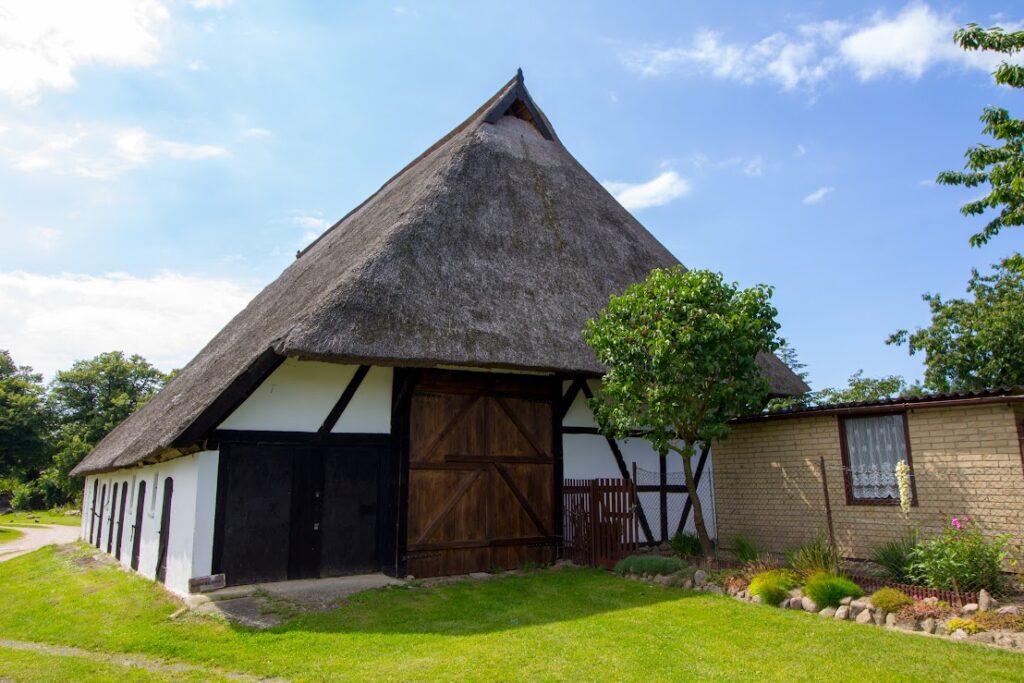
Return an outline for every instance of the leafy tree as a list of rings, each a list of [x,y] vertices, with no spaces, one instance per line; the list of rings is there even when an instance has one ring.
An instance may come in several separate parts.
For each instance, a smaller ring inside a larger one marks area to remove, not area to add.
[[[924,294],[923,299],[929,304],[932,324],[911,334],[906,330],[899,330],[888,338],[887,343],[895,345],[907,344],[910,355],[923,352],[925,356],[925,388],[936,391],[963,391],[1024,384],[1024,258],[1017,254],[999,261],[991,274],[983,275],[974,269],[967,288],[968,298],[944,300],[937,294]]]
[[[965,171],[946,171],[939,174],[937,182],[941,184],[971,187],[987,184],[989,192],[985,197],[967,203],[960,210],[966,216],[981,215],[990,209],[1000,211],[981,231],[970,238],[972,246],[982,246],[1004,228],[1024,225],[1024,120],[1012,118],[1006,109],[986,106],[980,118],[984,125],[982,132],[1001,144],[997,146],[982,144],[967,149]],[[1010,57],[1024,50],[1024,31],[1005,33],[999,28],[984,29],[973,23],[955,33],[954,38],[964,50],[998,52]],[[1015,88],[1024,88],[1024,66],[1003,61],[994,73],[996,83]]]
[[[774,354],[804,382],[809,384],[809,372],[805,370],[806,364],[800,361],[797,350],[788,344],[785,340],[781,340],[779,349]],[[768,401],[767,410],[771,412],[790,409],[805,408],[814,403],[815,392],[808,391],[801,394],[790,396],[773,398]]]
[[[76,361],[70,370],[59,371],[51,384],[48,400],[61,427],[72,424],[81,428],[80,437],[94,445],[116,426],[143,405],[166,382],[166,376],[138,354],[127,357],[120,350],[100,354],[91,359]]]
[[[755,359],[758,353],[779,349],[777,311],[771,304],[772,288],[761,285],[746,290],[723,281],[721,274],[678,267],[654,270],[646,281],[631,286],[620,296],[613,296],[605,309],[586,325],[583,336],[606,369],[601,388],[589,404],[603,433],[622,439],[636,427],[658,452],[674,451],[681,456],[697,533],[705,553],[712,552],[693,476],[691,461],[698,445],[726,438],[729,433],[728,419],[763,409],[770,389]]]
[[[30,366],[16,366],[8,350],[0,350],[0,478],[21,479],[34,476],[46,465],[48,421],[41,374],[35,373]]]
[[[864,377],[862,368],[856,372],[849,378],[847,387],[842,389],[832,388],[827,388],[814,393],[812,402],[816,405],[859,402],[870,402],[905,394],[910,388],[902,377],[897,375],[891,375],[878,378]]]

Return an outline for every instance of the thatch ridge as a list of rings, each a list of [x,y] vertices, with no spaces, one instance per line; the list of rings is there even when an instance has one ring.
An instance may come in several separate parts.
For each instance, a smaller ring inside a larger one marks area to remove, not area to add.
[[[245,388],[239,377],[259,382],[260,363],[272,356],[402,366],[454,365],[526,369],[596,376],[602,369],[581,336],[582,325],[607,303],[609,296],[644,278],[652,268],[670,266],[679,262],[572,157],[556,137],[547,140],[532,123],[509,114],[495,119],[493,107],[505,105],[506,95],[530,98],[518,74],[469,118],[390,179],[378,191],[326,231],[228,323],[180,373],[143,408],[111,432],[75,470],[78,475],[136,464],[197,449],[198,433],[227,392]],[[774,356],[759,359],[777,394],[796,393],[806,387]],[[549,131],[554,132],[543,113],[531,102]]]

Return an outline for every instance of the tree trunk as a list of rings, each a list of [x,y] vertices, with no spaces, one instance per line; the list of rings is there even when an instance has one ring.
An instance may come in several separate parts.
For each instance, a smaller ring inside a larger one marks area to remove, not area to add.
[[[713,554],[712,544],[707,532],[701,503],[694,479],[691,460],[692,456],[681,453],[687,490],[693,513],[695,530],[706,557],[711,558]]]

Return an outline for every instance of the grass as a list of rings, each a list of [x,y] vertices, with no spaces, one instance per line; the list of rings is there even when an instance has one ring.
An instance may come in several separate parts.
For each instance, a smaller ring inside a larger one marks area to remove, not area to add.
[[[82,518],[78,515],[65,516],[63,510],[52,511],[48,510],[40,511],[17,511],[0,515],[0,525],[28,526],[38,524],[53,524],[71,526],[79,526]]]
[[[0,639],[33,641],[217,667],[223,671],[306,680],[523,680],[823,680],[1020,680],[1024,655],[824,619],[814,615],[747,604],[724,597],[626,581],[597,570],[571,569],[456,583],[432,588],[395,588],[358,594],[333,611],[300,616],[273,630],[255,631],[198,615],[170,619],[179,606],[152,583],[109,565],[96,565],[87,549],[70,551],[49,547],[0,565]],[[57,678],[46,665],[0,647],[2,675],[21,682]],[[64,679],[89,678],[71,671]]]
[[[14,528],[0,528],[0,545],[14,541],[15,541],[23,537],[23,533]]]

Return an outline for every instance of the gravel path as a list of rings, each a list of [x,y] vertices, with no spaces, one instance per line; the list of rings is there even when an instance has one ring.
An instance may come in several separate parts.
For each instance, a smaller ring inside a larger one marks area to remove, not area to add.
[[[20,538],[8,543],[0,544],[0,563],[51,544],[64,544],[73,542],[78,539],[80,531],[79,526],[49,525],[34,525],[30,526],[11,526],[6,528],[15,529],[24,535]]]

